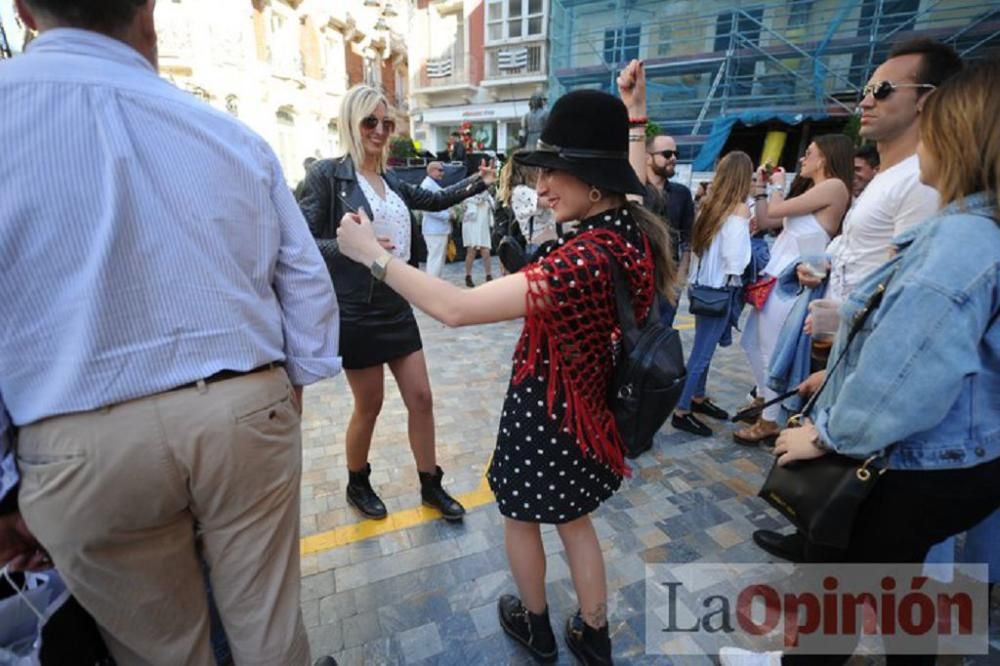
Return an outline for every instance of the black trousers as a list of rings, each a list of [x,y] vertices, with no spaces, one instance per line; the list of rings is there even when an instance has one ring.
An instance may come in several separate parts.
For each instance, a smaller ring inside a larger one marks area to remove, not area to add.
[[[807,559],[811,562],[839,561],[849,563],[923,563],[931,547],[938,542],[972,528],[1000,507],[1000,458],[971,468],[951,470],[923,471],[890,470],[883,474],[859,512],[847,551],[807,549]],[[785,666],[830,666],[844,664],[851,655],[784,655],[782,662]],[[887,666],[934,665],[935,655],[891,655],[892,643],[887,641]]]

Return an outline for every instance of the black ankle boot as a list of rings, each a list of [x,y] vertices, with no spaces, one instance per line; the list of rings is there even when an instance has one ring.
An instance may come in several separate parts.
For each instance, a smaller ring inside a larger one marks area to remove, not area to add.
[[[422,500],[424,504],[440,511],[446,520],[461,520],[465,513],[464,507],[443,489],[441,483],[443,476],[443,470],[437,465],[434,473],[419,472]]]
[[[498,613],[501,626],[506,633],[525,647],[539,663],[554,663],[557,658],[558,651],[555,637],[551,627],[547,607],[543,614],[537,615],[527,610],[518,598],[512,595],[503,595],[498,602]]]
[[[586,666],[613,666],[611,643],[607,624],[597,630],[584,622],[580,610],[567,620],[565,641],[572,653]]]
[[[349,471],[349,483],[346,490],[347,501],[367,517],[375,519],[383,519],[388,515],[384,504],[374,491],[369,480],[371,472],[370,464],[366,464],[364,470],[357,472]]]

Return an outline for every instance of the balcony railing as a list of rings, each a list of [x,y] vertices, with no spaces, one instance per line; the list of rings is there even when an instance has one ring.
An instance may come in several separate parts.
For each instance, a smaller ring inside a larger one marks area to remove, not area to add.
[[[474,85],[472,78],[472,65],[474,61],[471,55],[465,54],[456,56],[446,56],[429,59],[421,68],[419,76],[419,89],[429,89],[468,85]]]
[[[486,79],[505,79],[536,75],[545,76],[547,72],[546,63],[547,56],[545,42],[515,45],[492,47],[486,49]]]

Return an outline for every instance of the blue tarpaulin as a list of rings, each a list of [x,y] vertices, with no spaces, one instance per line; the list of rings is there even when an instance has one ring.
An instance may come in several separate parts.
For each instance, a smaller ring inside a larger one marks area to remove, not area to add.
[[[822,112],[800,113],[785,113],[766,110],[752,110],[733,115],[729,115],[715,119],[711,130],[692,166],[692,171],[713,171],[716,161],[719,157],[727,141],[734,126],[738,123],[749,126],[772,122],[780,122],[790,125],[797,125],[806,120],[820,120],[828,118],[829,114]]]

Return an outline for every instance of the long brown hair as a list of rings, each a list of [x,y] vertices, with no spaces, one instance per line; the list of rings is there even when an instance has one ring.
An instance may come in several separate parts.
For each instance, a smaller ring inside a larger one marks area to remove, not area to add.
[[[677,280],[677,267],[674,259],[666,221],[652,213],[642,205],[632,201],[627,201],[627,208],[629,213],[649,239],[654,261],[655,289],[672,303],[676,305],[676,296],[674,286]]]
[[[525,185],[534,189],[537,176],[536,169],[519,164],[515,158],[516,155],[529,152],[525,149],[519,149],[511,155],[501,169],[498,179],[497,192],[497,199],[499,203],[509,206],[514,188],[520,185]]]
[[[709,248],[730,214],[739,205],[745,202],[750,192],[752,182],[753,164],[749,156],[741,151],[733,151],[724,156],[719,163],[707,195],[703,199],[692,232],[692,252],[700,258]]]
[[[991,193],[995,199],[1000,188],[1000,124],[996,121],[1000,113],[1000,87],[995,84],[1000,78],[1000,62],[993,60],[974,65],[951,77],[928,97],[921,113],[920,138],[924,149],[936,163],[937,180],[935,187],[939,193],[942,207],[956,201],[963,205],[965,196],[984,191]],[[995,213],[1000,215],[1000,205]]]
[[[838,179],[844,183],[848,192],[852,191],[854,175],[854,158],[855,148],[851,139],[843,134],[828,134],[815,137],[813,141],[822,154],[825,160],[826,177]]]

